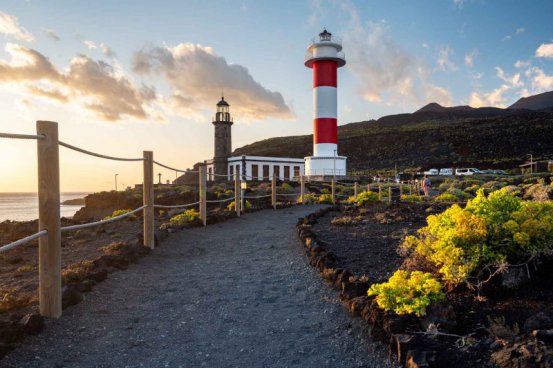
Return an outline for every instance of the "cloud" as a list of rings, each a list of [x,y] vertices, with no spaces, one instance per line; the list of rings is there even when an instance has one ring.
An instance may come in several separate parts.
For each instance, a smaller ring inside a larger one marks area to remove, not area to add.
[[[421,45],[423,48],[428,49],[429,49],[429,45],[428,44],[423,42]]]
[[[439,50],[439,55],[437,61],[438,69],[446,72],[449,71],[454,71],[458,69],[455,63],[450,60],[450,56],[453,54],[453,50],[452,50],[448,47],[444,47]]]
[[[499,107],[503,108],[507,107],[506,102],[507,98],[503,95],[510,89],[509,85],[504,84],[499,87],[488,93],[481,94],[477,92],[472,92],[469,101],[469,105],[473,107],[487,107],[485,106]]]
[[[519,27],[521,28],[517,28],[515,32],[516,35],[517,33],[517,35],[522,33],[525,32],[525,28]]]
[[[87,48],[93,50],[91,49],[96,49],[98,48],[95,42],[94,42],[90,40],[84,40],[83,43]]]
[[[531,61],[529,60],[519,60],[515,62],[514,67],[520,69],[527,68],[531,65]]]
[[[526,71],[525,74],[530,80],[532,84],[533,92],[538,93],[545,92],[553,89],[553,75],[548,75],[541,69],[537,67],[533,67]]]
[[[525,32],[525,28],[521,27],[520,27],[515,30],[514,35],[515,36],[519,35]],[[503,37],[502,41],[506,41],[512,39],[513,37],[514,36],[509,34],[504,37]]]
[[[102,61],[95,61],[83,55],[77,55],[71,60],[68,68],[64,71],[59,70],[43,55],[35,50],[13,44],[8,44],[5,49],[11,57],[10,61],[0,60],[0,83],[15,83],[19,86],[24,86],[28,94],[59,102],[69,102],[77,104],[104,120],[109,121],[117,121],[127,117],[142,119],[148,118],[146,111],[150,102],[156,98],[155,90],[145,87],[138,88],[127,78],[119,73],[114,72],[112,66]]]
[[[101,43],[100,46],[102,51],[104,55],[110,58],[114,58],[116,55],[112,48],[103,43]]]
[[[535,56],[538,57],[544,58],[553,59],[553,43],[548,43],[550,44],[542,44],[536,49]]]
[[[212,48],[188,43],[182,43],[174,47],[148,46],[136,52],[133,58],[133,70],[137,73],[143,75],[161,75],[172,89],[172,95],[166,103],[184,113],[197,113],[207,109],[211,110],[219,98],[223,90],[232,106],[234,115],[247,120],[259,120],[271,117],[286,119],[290,119],[295,116],[285,102],[281,93],[268,90],[252,77],[247,68],[237,64],[229,64],[224,57],[218,56]]]
[[[456,7],[461,8],[462,8],[466,0],[453,0],[453,3]]]
[[[495,68],[497,77],[506,82],[512,87],[519,87],[523,85],[523,84],[520,78],[520,73],[516,73],[511,76],[507,75],[503,70],[503,69],[497,66]]]
[[[477,49],[473,49],[470,53],[466,54],[464,58],[465,65],[472,67],[474,66],[474,60],[478,55],[479,53]]]
[[[378,22],[370,21],[362,23],[357,10],[352,3],[341,3],[342,9],[348,13],[349,17],[348,28],[344,35],[344,48],[347,54],[347,68],[355,76],[359,83],[358,93],[363,99],[375,103],[385,103],[391,105],[402,105],[406,108],[412,108],[433,101],[446,105],[452,105],[452,100],[449,92],[444,88],[436,86],[429,82],[429,71],[427,66],[421,61],[413,57],[399,46],[389,35],[387,24],[382,21]]]
[[[60,40],[60,38],[54,31],[50,29],[42,28],[42,30],[45,35],[53,40],[58,41]]]
[[[5,35],[10,36],[22,41],[29,42],[34,41],[34,36],[24,28],[19,25],[17,17],[1,12],[0,13],[0,33]]]

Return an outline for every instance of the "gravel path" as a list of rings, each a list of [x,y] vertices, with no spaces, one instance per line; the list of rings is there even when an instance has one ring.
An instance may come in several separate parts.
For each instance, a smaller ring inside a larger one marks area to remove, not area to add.
[[[308,265],[295,231],[296,219],[316,210],[313,206],[297,207],[276,211],[267,210],[254,213],[216,225],[188,230],[171,235],[159,248],[125,271],[115,273],[85,296],[85,301],[64,311],[61,320],[49,320],[42,335],[27,339],[26,343],[0,361],[0,367],[19,367],[385,367],[387,354],[382,347],[368,340],[359,320],[350,318],[337,299],[337,293],[324,283],[316,271]]]

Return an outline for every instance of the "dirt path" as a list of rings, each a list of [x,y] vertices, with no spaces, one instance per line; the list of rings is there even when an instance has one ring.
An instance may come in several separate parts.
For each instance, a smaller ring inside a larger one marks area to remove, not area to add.
[[[216,225],[184,231],[173,235],[159,248],[126,271],[113,274],[86,296],[84,302],[65,311],[62,319],[47,322],[45,333],[27,340],[25,344],[0,361],[0,366],[21,367],[386,367],[386,354],[382,348],[367,340],[357,319],[350,318],[337,300],[337,293],[324,283],[314,269],[307,264],[295,232],[295,224],[298,218],[314,211],[314,207],[306,206],[275,211],[267,210],[254,213]]]

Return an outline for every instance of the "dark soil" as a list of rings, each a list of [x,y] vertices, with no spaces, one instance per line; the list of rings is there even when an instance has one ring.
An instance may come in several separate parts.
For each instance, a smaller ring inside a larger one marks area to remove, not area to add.
[[[553,279],[549,276],[553,265],[553,259],[541,259],[529,268],[531,278],[527,280],[527,270],[513,267],[507,273],[493,278],[481,291],[480,296],[474,291],[462,286],[448,292],[446,301],[430,307],[426,317],[399,316],[381,311],[372,297],[367,297],[366,292],[371,283],[384,281],[398,268],[409,270],[420,268],[421,264],[404,254],[401,246],[403,238],[425,225],[425,218],[430,214],[445,209],[418,203],[399,203],[395,204],[377,204],[363,208],[335,208],[331,212],[321,211],[298,222],[299,233],[304,242],[311,264],[319,268],[323,276],[341,290],[341,296],[350,311],[359,315],[373,325],[373,334],[391,343],[390,348],[406,366],[450,367],[553,367]],[[424,334],[433,324],[442,335],[436,338]],[[510,277],[514,277],[518,285],[508,290],[504,283]]]

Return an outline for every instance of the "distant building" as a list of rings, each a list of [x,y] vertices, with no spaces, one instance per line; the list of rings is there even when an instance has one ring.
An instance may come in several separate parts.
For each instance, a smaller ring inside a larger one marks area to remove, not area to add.
[[[282,181],[299,181],[300,176],[304,175],[305,163],[303,158],[263,157],[265,156],[231,156],[232,148],[231,128],[233,120],[230,114],[230,106],[223,96],[216,106],[217,111],[212,123],[215,127],[214,140],[214,155],[213,159],[204,161],[207,169],[207,180],[211,182],[226,181],[232,180],[237,173],[243,181],[266,181],[271,180],[273,176]]]
[[[538,161],[528,162],[518,166],[523,174],[536,173],[549,172],[553,172],[553,160],[548,160],[550,161]]]

